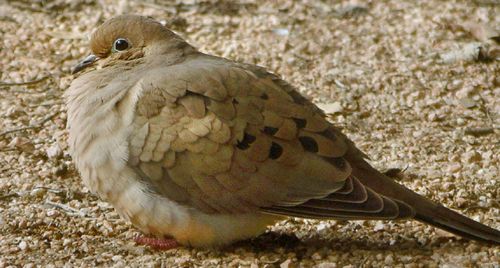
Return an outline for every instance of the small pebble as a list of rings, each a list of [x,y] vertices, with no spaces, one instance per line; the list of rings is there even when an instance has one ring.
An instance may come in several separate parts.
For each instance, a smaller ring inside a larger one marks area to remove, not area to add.
[[[18,245],[19,249],[23,251],[27,250],[28,249],[28,245],[27,242],[23,241],[21,241]]]
[[[466,159],[468,163],[472,163],[479,162],[482,160],[482,157],[480,153],[476,151],[470,151],[465,154],[465,159]]]
[[[452,173],[459,172],[462,168],[462,167],[460,163],[451,163],[448,167],[448,169],[447,167],[448,172]]]
[[[52,218],[53,217],[57,217],[60,213],[56,210],[48,210],[46,214],[47,216]]]
[[[53,159],[60,158],[62,155],[62,151],[58,143],[54,143],[53,145],[49,147],[46,151],[47,156],[51,159]]]
[[[285,261],[280,264],[280,268],[292,268],[293,266],[292,261],[289,259]]]
[[[318,266],[317,264],[317,268],[337,268],[337,264],[333,262],[326,262],[322,263],[321,262]]]
[[[123,256],[119,255],[114,255],[111,259],[115,262],[121,261],[123,258]]]
[[[314,260],[321,260],[323,257],[318,252],[314,252],[316,253],[312,254],[311,258]]]
[[[44,188],[36,188],[34,189],[30,192],[31,197],[32,196],[38,198],[42,197],[46,194],[47,190]]]
[[[389,266],[393,264],[394,260],[392,256],[393,255],[387,255],[385,259],[384,258],[384,262],[386,265],[390,265]]]
[[[384,230],[386,226],[387,225],[380,221],[378,222],[377,222],[373,229],[376,232],[382,230]]]

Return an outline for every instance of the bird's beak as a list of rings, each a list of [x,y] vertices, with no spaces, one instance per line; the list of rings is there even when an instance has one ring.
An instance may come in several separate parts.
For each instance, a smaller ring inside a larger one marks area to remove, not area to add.
[[[80,62],[72,68],[71,73],[71,74],[75,74],[81,71],[87,67],[91,65],[99,59],[100,58],[92,54],[88,56],[84,59],[84,60]]]

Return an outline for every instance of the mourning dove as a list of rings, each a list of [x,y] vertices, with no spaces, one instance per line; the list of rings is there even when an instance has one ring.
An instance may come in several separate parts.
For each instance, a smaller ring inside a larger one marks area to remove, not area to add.
[[[269,226],[287,217],[354,220],[361,219],[415,219],[469,239],[500,244],[500,232],[452,211],[417,194],[377,171],[365,161],[367,157],[341,131],[326,120],[323,112],[300,94],[289,84],[263,68],[201,53],[180,37],[152,19],[140,16],[126,15],[109,19],[92,34],[90,44],[93,54],[73,68],[75,73],[86,70],[72,81],[70,88],[64,93],[67,106],[70,152],[86,186],[112,205],[120,215],[150,237],[137,240],[144,243],[169,248],[179,245],[198,247],[218,246],[259,235]]]

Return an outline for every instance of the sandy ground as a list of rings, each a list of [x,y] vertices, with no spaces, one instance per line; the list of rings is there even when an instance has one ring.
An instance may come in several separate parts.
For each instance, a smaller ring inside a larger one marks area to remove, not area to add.
[[[372,163],[380,169],[399,168],[405,171],[398,175],[400,182],[428,197],[495,228],[500,228],[499,146],[500,69],[498,60],[486,58],[496,45],[477,23],[500,27],[500,3],[496,1],[374,1],[357,5],[340,1],[183,1],[128,1],[0,0],[0,209],[0,267],[81,266],[211,267],[216,266],[249,267],[393,267],[500,267],[500,248],[467,241],[417,222],[288,220],[273,227],[261,237],[220,249],[202,250],[182,248],[160,253],[135,244],[132,239],[139,233],[120,218],[108,204],[100,201],[83,186],[67,152],[65,124],[66,116],[61,96],[71,81],[70,67],[89,53],[87,34],[105,19],[124,13],[137,13],[163,20],[170,27],[203,51],[241,61],[262,65],[281,75],[331,114],[331,118],[372,158]]]

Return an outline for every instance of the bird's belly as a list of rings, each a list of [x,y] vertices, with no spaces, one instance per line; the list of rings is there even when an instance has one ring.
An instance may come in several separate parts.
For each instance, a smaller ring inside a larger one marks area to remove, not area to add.
[[[109,170],[109,164],[86,172],[87,176],[82,173],[84,180],[89,188],[98,193],[101,199],[110,203],[122,217],[130,222],[144,233],[160,237],[170,236],[176,239],[180,244],[198,247],[208,247],[228,244],[232,242],[257,236],[265,231],[266,227],[275,223],[284,217],[265,214],[259,212],[239,214],[208,214],[191,207],[185,206],[148,190],[148,186],[142,182],[131,168],[125,167],[120,170]]]
[[[134,186],[130,186],[126,189],[117,197],[109,201],[121,215],[144,233],[150,234],[161,237],[166,236],[170,236],[176,239],[180,244],[198,247],[207,247],[228,244],[235,241],[256,236],[264,232],[267,226],[271,225],[282,219],[282,217],[264,214],[258,212],[242,214],[207,214],[193,208],[181,205],[176,202],[145,190],[143,185],[137,184]]]
[[[256,236],[264,232],[268,226],[273,224],[283,218],[278,216],[263,214],[258,212],[242,214],[207,214],[194,208],[185,206],[169,199],[150,192],[142,188],[144,185],[137,185],[134,190],[131,188],[122,193],[118,198],[110,201],[115,208],[123,217],[127,219],[136,227],[146,234],[151,234],[158,237],[170,236],[176,239],[180,244],[198,247],[207,247],[228,244],[235,241]]]
[[[193,212],[191,219],[192,226],[183,232],[173,236],[182,244],[188,244],[197,247],[204,247],[225,245],[237,241],[261,235],[268,227],[285,218],[280,216],[264,214],[259,212],[242,214],[207,214],[199,212]],[[209,234],[208,236],[204,234]]]

